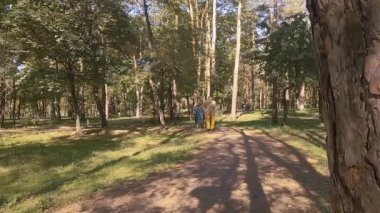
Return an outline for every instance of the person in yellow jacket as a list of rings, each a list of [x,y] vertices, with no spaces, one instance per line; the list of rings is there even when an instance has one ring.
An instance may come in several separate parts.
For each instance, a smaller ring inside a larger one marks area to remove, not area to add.
[[[215,125],[216,107],[216,103],[210,96],[204,104],[205,112],[205,125],[207,130],[213,130],[215,129]]]

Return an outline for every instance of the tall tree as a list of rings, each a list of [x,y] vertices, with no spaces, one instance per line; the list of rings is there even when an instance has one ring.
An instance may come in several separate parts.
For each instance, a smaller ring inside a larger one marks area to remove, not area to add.
[[[353,0],[341,1],[328,1],[322,2],[315,0],[309,0],[308,5],[314,40],[319,63],[319,73],[323,105],[323,119],[327,132],[327,149],[332,185],[333,212],[378,212],[380,208],[380,165],[380,158],[379,154],[380,148],[380,92],[379,88],[380,82],[380,20],[377,14],[380,9],[380,4],[379,0],[357,1]]]
[[[216,48],[217,30],[217,6],[216,1],[218,0],[211,0],[213,1],[212,12],[212,35],[210,52],[211,62],[211,68],[210,72],[211,76],[210,83],[210,95],[213,95],[213,87],[214,83],[213,83],[216,73]]]
[[[235,63],[233,75],[232,97],[231,110],[231,118],[234,119],[236,118],[237,104],[238,88],[239,68],[240,56],[241,36],[241,16],[242,4],[241,0],[239,0],[238,3],[237,21],[236,30],[236,46],[235,59]]]
[[[157,84],[151,76],[149,79],[149,84],[151,88],[152,92],[154,107],[159,117],[160,123],[162,127],[165,127],[165,121],[164,112],[162,108],[162,103],[159,99],[159,95],[157,89]],[[154,41],[154,37],[152,29],[148,10],[148,6],[146,0],[143,1],[144,7],[144,13],[146,22],[148,37],[148,46],[151,52],[151,56],[154,50],[153,47]]]

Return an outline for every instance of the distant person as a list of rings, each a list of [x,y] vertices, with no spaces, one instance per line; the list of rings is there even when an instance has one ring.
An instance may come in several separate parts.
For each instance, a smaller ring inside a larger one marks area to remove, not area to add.
[[[194,110],[195,112],[196,127],[199,128],[203,128],[204,124],[205,112],[203,105],[203,102],[201,101],[199,101],[196,106]]]
[[[206,129],[209,130],[214,130],[215,128],[215,124],[216,106],[216,102],[211,98],[213,97],[209,97],[207,101],[206,101],[204,105],[205,111],[205,121]]]

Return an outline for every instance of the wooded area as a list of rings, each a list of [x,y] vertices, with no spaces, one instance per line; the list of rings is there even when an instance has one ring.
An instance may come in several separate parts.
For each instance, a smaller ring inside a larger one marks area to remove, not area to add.
[[[14,121],[22,119],[44,119],[59,120],[65,117],[76,119],[78,134],[82,125],[88,118],[99,117],[102,127],[106,127],[108,117],[133,116],[157,116],[164,128],[166,116],[173,123],[180,117],[190,116],[195,101],[213,96],[219,106],[219,113],[231,112],[231,117],[236,117],[236,110],[273,109],[273,124],[278,122],[277,108],[285,109],[282,124],[286,123],[286,114],[289,109],[303,109],[307,107],[318,107],[319,94],[313,57],[311,41],[303,1],[270,2],[232,1],[201,1],[162,1],[48,1],[31,3],[27,1],[7,1],[2,3],[1,62],[1,125],[7,119]]]

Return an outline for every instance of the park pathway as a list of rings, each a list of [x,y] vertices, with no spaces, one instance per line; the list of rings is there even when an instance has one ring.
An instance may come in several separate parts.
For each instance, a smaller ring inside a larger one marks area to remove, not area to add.
[[[278,140],[258,131],[255,132],[241,129],[231,129],[223,128],[212,133],[213,139],[204,144],[199,154],[192,160],[163,173],[153,175],[145,181],[132,183],[126,183],[114,188],[96,193],[89,199],[65,207],[56,211],[60,213],[67,212],[134,212],[139,213],[170,212],[249,212],[262,213],[273,212],[277,213],[298,212],[326,212],[328,208],[321,198],[326,188],[327,178],[316,171],[305,155],[284,141]]]

